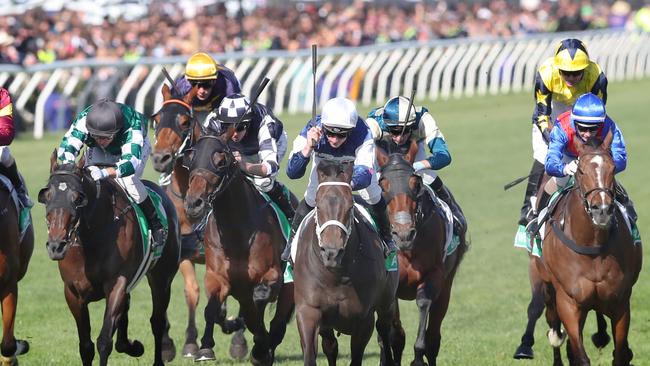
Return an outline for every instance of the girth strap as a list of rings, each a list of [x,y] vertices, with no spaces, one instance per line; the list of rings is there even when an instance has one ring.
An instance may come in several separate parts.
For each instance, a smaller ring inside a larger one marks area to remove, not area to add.
[[[551,220],[551,226],[555,235],[568,247],[575,252],[580,254],[587,255],[599,255],[607,246],[610,240],[608,239],[603,245],[591,246],[583,246],[578,244],[566,235],[563,231],[558,225],[556,220]],[[610,233],[610,239],[611,237],[611,231]]]

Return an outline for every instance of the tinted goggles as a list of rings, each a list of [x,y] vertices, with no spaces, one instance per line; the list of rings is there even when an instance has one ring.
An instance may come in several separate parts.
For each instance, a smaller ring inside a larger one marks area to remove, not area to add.
[[[330,128],[326,126],[323,126],[324,132],[326,136],[331,137],[335,137],[344,138],[350,135],[351,130],[342,129],[338,128]]]
[[[204,88],[202,89],[207,89],[211,88],[214,84],[214,82],[213,80],[203,81],[195,81],[193,80],[189,82],[192,87]]]
[[[394,125],[386,127],[391,135],[395,135],[408,134],[412,132],[412,126]]]
[[[585,70],[572,71],[568,71],[560,70],[560,72],[563,76],[572,77],[577,77],[582,75],[584,71]]]
[[[602,125],[591,125],[587,126],[578,124],[576,124],[576,128],[581,132],[588,132],[595,133],[598,131],[601,126]]]

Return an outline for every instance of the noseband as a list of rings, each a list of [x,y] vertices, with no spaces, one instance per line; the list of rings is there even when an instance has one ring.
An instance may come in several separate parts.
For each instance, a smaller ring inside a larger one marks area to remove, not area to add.
[[[195,120],[192,107],[187,103],[182,100],[178,99],[170,99],[163,102],[161,106],[172,105],[177,104],[187,109],[190,120],[190,125],[188,129],[184,131],[181,127],[179,123],[177,118],[173,121],[176,123],[166,123],[164,127],[169,128],[178,136],[179,136],[182,142],[177,152],[172,152],[172,160],[175,160],[184,150],[188,145],[188,143],[191,139],[191,135],[189,132],[191,131],[196,120]],[[163,127],[160,121],[154,127],[154,134],[157,138],[159,131],[158,126]],[[161,120],[163,112],[161,107]]]
[[[347,225],[338,220],[328,220],[321,225],[320,222],[317,208],[316,210],[315,216],[316,228],[316,232],[318,240],[319,246],[321,246],[321,235],[325,228],[329,226],[335,226],[340,228],[345,234],[345,238],[344,243],[347,243],[352,231],[353,214],[350,215],[349,221]],[[344,182],[323,182],[318,185],[317,191],[324,186],[343,186],[347,187],[352,191],[351,184]]]
[[[583,192],[582,185],[577,184],[578,191],[584,207],[587,213],[590,215],[592,214],[591,209],[592,205],[590,203],[589,196],[593,194],[593,193],[597,193],[602,192],[609,196],[614,202],[615,198],[615,194],[613,190],[614,189],[602,187],[596,187]],[[581,157],[592,155],[601,155],[596,153],[585,153]],[[577,172],[580,176],[584,176],[584,172],[578,168]],[[580,160],[580,158],[577,159]]]

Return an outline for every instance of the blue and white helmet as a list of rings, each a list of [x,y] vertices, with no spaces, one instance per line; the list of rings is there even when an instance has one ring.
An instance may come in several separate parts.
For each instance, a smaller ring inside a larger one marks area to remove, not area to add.
[[[238,122],[247,123],[252,119],[252,114],[249,108],[250,106],[250,102],[248,98],[241,94],[235,93],[224,97],[217,109],[216,118],[220,123],[227,124],[233,124]]]
[[[605,106],[602,100],[597,96],[592,93],[587,93],[578,97],[572,109],[570,118],[574,127],[579,126],[590,127],[604,123],[606,116]]]
[[[415,106],[411,106],[408,119],[406,122],[406,115],[410,102],[409,98],[402,96],[394,97],[387,101],[384,107],[382,116],[384,123],[388,126],[410,126],[416,122],[416,115]]]

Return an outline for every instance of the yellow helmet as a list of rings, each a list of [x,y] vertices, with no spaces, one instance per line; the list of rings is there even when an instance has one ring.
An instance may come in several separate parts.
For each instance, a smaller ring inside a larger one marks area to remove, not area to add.
[[[583,42],[577,39],[566,39],[561,41],[556,51],[554,59],[554,63],[557,68],[564,71],[579,71],[584,69],[590,64],[589,55]]]
[[[217,79],[217,73],[219,69],[219,66],[215,60],[207,53],[199,52],[192,55],[189,59],[186,65],[185,73],[187,80],[212,80]]]

